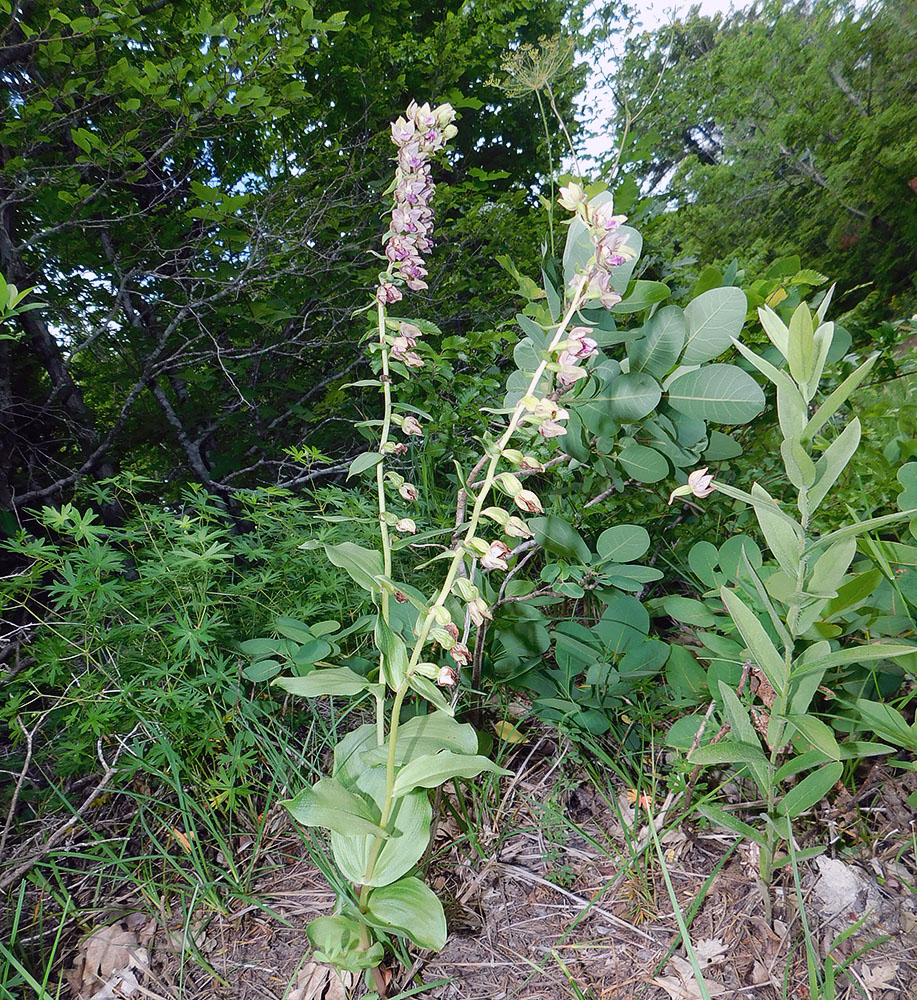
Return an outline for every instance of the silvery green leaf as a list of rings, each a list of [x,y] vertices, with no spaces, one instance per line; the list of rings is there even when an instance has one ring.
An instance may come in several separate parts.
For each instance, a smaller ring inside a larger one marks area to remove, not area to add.
[[[789,354],[789,336],[788,329],[774,310],[770,306],[766,305],[758,308],[758,316],[764,330],[771,342],[786,360]]]
[[[726,608],[736,625],[752,656],[774,690],[778,692],[785,691],[788,679],[787,665],[753,611],[746,606],[735,592],[723,587],[720,594]]]
[[[788,350],[787,359],[791,374],[797,383],[801,385],[807,384],[813,373],[815,361],[815,349],[812,319],[807,304],[803,302],[796,309],[792,315],[788,330]]]
[[[792,579],[796,576],[803,552],[804,540],[802,529],[795,521],[787,516],[776,515],[773,511],[773,500],[762,487],[755,483],[752,488],[752,496],[756,499],[764,499],[771,503],[755,503],[755,512],[760,528],[771,551],[784,573]]]
[[[806,490],[815,481],[816,475],[815,464],[796,438],[788,438],[781,443],[781,452],[787,476],[792,484],[800,491]]]
[[[686,325],[683,311],[678,306],[667,306],[657,311],[647,322],[642,329],[642,336],[630,342],[628,352],[632,371],[645,371],[657,378],[665,376],[677,361],[685,341]]]
[[[815,563],[809,576],[806,586],[808,591],[819,594],[834,594],[840,585],[856,553],[857,543],[853,536],[840,540],[828,547]]]
[[[744,323],[748,306],[746,297],[740,289],[733,287],[719,287],[705,292],[690,302],[684,310],[686,325],[686,338],[685,347],[681,360],[681,365],[694,365],[713,359],[725,351],[731,344],[733,338],[738,338]]]
[[[847,465],[859,446],[861,435],[861,427],[859,419],[854,417],[821,456],[815,466],[817,479],[809,492],[809,504],[811,514],[816,510]]]
[[[815,413],[807,423],[801,436],[802,440],[809,441],[832,417],[870,372],[879,356],[877,351],[854,371],[820,404]]]

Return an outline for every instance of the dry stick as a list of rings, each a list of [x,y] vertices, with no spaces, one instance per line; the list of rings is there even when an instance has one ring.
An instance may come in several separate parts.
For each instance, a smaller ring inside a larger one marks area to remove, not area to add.
[[[498,862],[499,867],[510,877],[522,881],[542,886],[569,899],[582,907],[581,913],[592,911],[603,917],[615,926],[638,936],[658,947],[660,942],[650,934],[629,923],[610,911],[596,905],[593,901],[578,895],[539,876],[521,866],[507,864]]]
[[[101,738],[97,745],[98,756],[105,769],[103,776],[86,798],[80,807],[69,820],[48,837],[40,849],[33,853],[30,857],[0,879],[0,891],[4,890],[17,881],[60,840],[72,829],[96,800],[101,792],[117,772],[116,764],[124,745],[116,754],[113,762],[110,766],[101,755]]]
[[[31,761],[33,749],[33,741],[34,735],[44,720],[43,716],[31,733],[27,730],[17,715],[16,722],[22,731],[26,740],[26,753],[23,767],[15,787],[0,841],[0,858],[4,857],[4,849],[13,820],[21,790],[26,778]]]

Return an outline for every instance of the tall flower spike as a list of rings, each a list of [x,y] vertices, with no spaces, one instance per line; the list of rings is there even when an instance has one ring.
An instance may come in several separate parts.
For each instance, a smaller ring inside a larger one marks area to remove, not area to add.
[[[447,103],[431,109],[428,103],[420,106],[411,100],[404,117],[400,117],[391,125],[391,138],[398,151],[393,208],[389,228],[384,238],[386,256],[389,262],[388,274],[400,279],[411,290],[425,290],[427,272],[423,255],[432,248],[433,214],[430,205],[434,189],[428,160],[456,134],[454,109]],[[382,279],[375,295],[382,304],[389,304],[401,298],[400,290],[389,280]],[[399,359],[418,368],[419,357],[400,344],[395,349],[402,352]]]

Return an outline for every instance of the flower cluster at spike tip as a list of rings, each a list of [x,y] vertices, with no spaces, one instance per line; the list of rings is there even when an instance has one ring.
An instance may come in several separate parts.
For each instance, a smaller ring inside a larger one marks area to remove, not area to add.
[[[403,116],[398,118],[391,126],[392,140],[398,149],[393,208],[389,229],[384,238],[386,256],[389,262],[389,275],[399,277],[409,289],[417,291],[428,287],[424,279],[427,275],[423,255],[432,248],[433,212],[430,204],[434,189],[428,160],[458,132],[453,124],[455,112],[451,105],[443,104],[431,109],[429,103],[419,106],[412,100]],[[402,299],[402,292],[395,283],[384,277],[377,288],[376,297],[383,304],[391,304]]]
[[[590,202],[581,184],[574,182],[560,189],[559,205],[575,213],[578,219],[588,227],[595,249],[595,255],[584,273],[588,279],[584,299],[598,299],[604,308],[611,308],[621,301],[621,296],[611,286],[611,269],[635,257],[635,252],[626,242],[626,235],[620,231],[620,227],[626,220],[626,215],[613,215],[613,206],[610,200],[596,206]],[[575,279],[578,283],[582,276],[577,275]]]

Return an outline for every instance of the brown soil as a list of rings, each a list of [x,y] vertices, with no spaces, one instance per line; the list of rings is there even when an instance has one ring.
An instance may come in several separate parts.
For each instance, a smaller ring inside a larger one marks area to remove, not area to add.
[[[427,877],[447,905],[451,936],[442,954],[422,956],[411,969],[394,967],[390,994],[447,979],[414,995],[467,1000],[546,1000],[581,997],[662,1000],[699,997],[679,938],[674,912],[643,808],[633,809],[623,788],[609,802],[588,784],[558,792],[556,768],[542,758],[531,762],[501,789],[502,802],[492,803],[476,827],[482,856],[473,851],[449,817],[438,827]],[[135,942],[136,997],[175,1000],[333,1000],[364,995],[360,983],[345,993],[313,968],[304,927],[314,916],[332,911],[333,896],[309,858],[304,841],[276,809],[258,848],[250,837],[236,837],[237,861],[257,871],[246,902],[236,896],[226,913],[206,904],[205,895],[158,898],[151,885],[103,905],[90,872],[73,872],[72,898],[86,900],[86,909],[64,924],[64,947],[54,968],[65,996],[92,996],[99,985],[84,968],[92,931],[109,926],[120,942]],[[801,864],[807,922],[823,958],[841,931],[861,922],[831,953],[836,965],[850,964],[837,975],[837,998],[917,999],[917,867],[914,814],[904,801],[917,787],[917,775],[880,772],[856,801],[843,793],[821,811],[808,832],[813,842],[832,843],[826,858]],[[686,914],[703,898],[689,931],[712,996],[774,1000],[809,997],[802,926],[789,871],[771,887],[769,915],[748,846],[736,846],[733,835],[703,830],[693,823],[672,829],[659,824],[662,853],[680,909]],[[173,847],[180,863],[183,848],[179,837]]]

